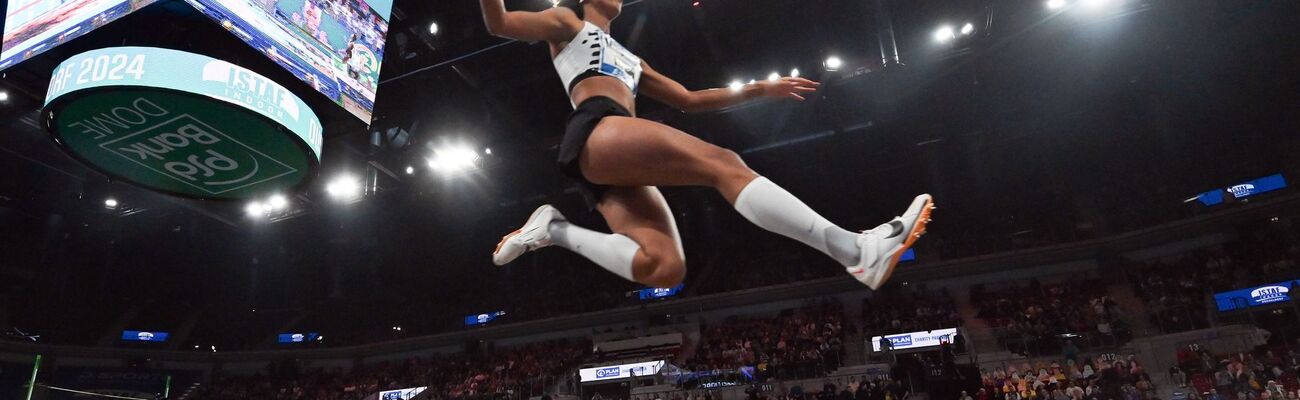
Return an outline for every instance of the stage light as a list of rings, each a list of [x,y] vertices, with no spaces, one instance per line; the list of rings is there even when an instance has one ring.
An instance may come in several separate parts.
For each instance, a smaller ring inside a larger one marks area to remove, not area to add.
[[[561,1],[562,0],[551,0],[552,8],[558,7]]]
[[[272,210],[282,210],[288,205],[288,201],[286,197],[282,195],[277,194],[270,197],[267,204],[271,206]]]
[[[270,203],[260,203],[263,214],[264,213],[268,214],[276,210],[275,209]]]
[[[944,43],[950,40],[955,38],[955,32],[953,27],[945,25],[936,30],[933,36],[935,41],[940,43]]]
[[[488,155],[492,155],[492,150],[489,148],[485,148],[484,151],[485,154]]]
[[[733,81],[729,83],[728,87],[733,91],[739,91],[743,88],[743,84],[741,81],[737,80],[733,80]]]
[[[836,71],[840,69],[843,65],[843,61],[839,57],[835,56],[830,56],[825,60],[823,64],[824,68],[828,71]]]
[[[406,174],[410,175],[414,174],[415,170],[412,166],[407,166],[405,169]]]
[[[116,199],[112,198],[108,198],[104,201],[104,205],[108,208],[111,209],[116,208],[119,204],[119,203]]]
[[[1062,8],[1066,5],[1066,0],[1048,0],[1046,4],[1048,8],[1054,10]]]
[[[247,205],[245,209],[247,214],[251,217],[261,217],[265,215],[263,205],[259,202],[252,202]]]
[[[1109,0],[1082,0],[1082,4],[1090,8],[1100,8],[1104,6],[1108,5],[1113,1]]]
[[[429,33],[432,35],[436,35],[438,34],[440,29],[438,24],[435,22],[431,22],[429,26]]]
[[[774,82],[780,80],[781,76],[776,72],[772,72],[767,76],[768,81]]]
[[[800,71],[796,68],[791,70],[790,76],[796,78],[800,76]]]
[[[448,173],[458,172],[472,169],[480,158],[477,152],[468,147],[462,146],[450,146],[434,150],[434,156],[428,162],[429,167],[437,171]]]
[[[6,91],[0,91],[0,102],[6,102],[9,100],[10,96],[8,92]]]
[[[360,192],[360,184],[356,178],[348,174],[344,174],[337,177],[326,186],[326,190],[328,194],[337,199],[344,200],[349,200],[355,198]]]
[[[961,34],[964,35],[969,35],[974,32],[974,28],[973,24],[969,23],[966,23],[961,29]]]

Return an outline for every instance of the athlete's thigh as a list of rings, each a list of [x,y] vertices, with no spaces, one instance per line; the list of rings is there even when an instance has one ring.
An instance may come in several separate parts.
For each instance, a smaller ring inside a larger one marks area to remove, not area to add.
[[[716,183],[721,174],[752,174],[735,153],[704,141],[671,127],[656,122],[630,117],[606,117],[598,125],[589,138],[579,159],[579,165],[585,177],[594,183],[617,186],[708,186]]]
[[[671,259],[679,262],[685,260],[680,237],[672,213],[666,201],[657,188],[648,186],[638,187],[611,187],[606,191],[597,207],[613,232],[625,235],[637,242],[651,256],[666,260]]]

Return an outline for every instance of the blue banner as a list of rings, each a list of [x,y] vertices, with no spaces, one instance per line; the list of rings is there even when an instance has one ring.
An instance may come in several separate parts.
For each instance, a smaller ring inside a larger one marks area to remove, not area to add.
[[[160,332],[138,331],[126,330],[122,332],[121,340],[126,341],[155,342],[165,342],[168,337],[168,332]]]
[[[915,261],[916,259],[915,249],[910,248],[900,257],[899,262],[904,262]]]
[[[1287,302],[1291,300],[1289,291],[1300,282],[1292,280],[1248,288],[1218,293],[1214,295],[1215,300],[1218,310],[1222,312],[1238,310],[1275,303]]]
[[[684,284],[680,284],[671,288],[649,288],[638,290],[638,295],[641,300],[648,300],[664,298],[675,296],[684,288]]]
[[[465,326],[473,326],[486,324],[497,318],[505,315],[505,311],[499,311],[495,312],[465,316]]]
[[[1228,192],[1232,193],[1235,198],[1240,199],[1268,192],[1282,189],[1287,187],[1286,181],[1280,173],[1273,175],[1241,183],[1228,188]]]
[[[1194,200],[1206,206],[1213,206],[1222,204],[1225,199],[1224,193],[1229,193],[1236,199],[1243,199],[1260,194],[1283,189],[1287,187],[1287,183],[1284,177],[1280,174],[1272,175],[1236,184],[1225,189],[1216,189],[1201,193],[1195,197],[1186,201],[1189,202]]]
[[[319,338],[319,334],[314,332],[309,333],[283,333],[278,335],[278,343],[285,344],[299,343],[315,341]]]

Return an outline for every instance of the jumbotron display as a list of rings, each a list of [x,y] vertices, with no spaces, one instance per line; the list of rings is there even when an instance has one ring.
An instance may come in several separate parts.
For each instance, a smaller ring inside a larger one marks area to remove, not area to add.
[[[357,117],[368,123],[372,116],[392,0],[379,0],[369,3],[358,0],[327,1],[319,0],[185,0],[242,40]]]
[[[122,16],[154,2],[153,0],[11,0],[6,9],[2,50],[0,54],[0,69],[5,69],[88,32]]]

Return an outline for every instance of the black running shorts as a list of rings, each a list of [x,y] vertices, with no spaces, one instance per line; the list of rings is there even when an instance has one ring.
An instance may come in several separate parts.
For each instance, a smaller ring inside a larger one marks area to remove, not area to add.
[[[568,118],[565,133],[560,146],[557,162],[564,173],[576,182],[589,207],[593,210],[609,186],[592,183],[583,176],[578,160],[588,139],[600,121],[604,118],[610,116],[632,117],[632,113],[611,98],[600,96],[596,96],[583,101]]]

